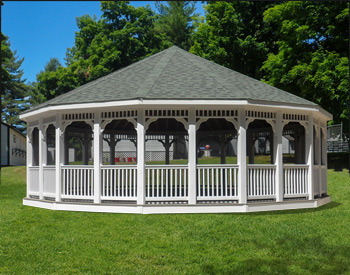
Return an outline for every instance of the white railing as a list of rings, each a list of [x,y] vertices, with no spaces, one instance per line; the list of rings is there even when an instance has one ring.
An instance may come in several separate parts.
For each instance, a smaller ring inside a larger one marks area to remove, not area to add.
[[[29,174],[29,194],[27,195],[39,195],[39,167],[30,167],[28,168]]]
[[[107,165],[101,167],[102,179],[102,188],[101,192],[102,196],[101,199],[114,199],[119,200],[136,199],[137,195],[137,165]]]
[[[170,200],[187,200],[188,196],[188,165],[147,165],[146,168],[146,188],[145,192],[147,201]]]
[[[237,197],[238,195],[237,177],[238,173],[238,165],[215,165],[212,164],[208,165],[197,165],[197,199],[232,199]]]
[[[46,196],[50,197],[55,196],[56,190],[56,167],[54,166],[44,166],[43,169],[43,195]]]
[[[251,164],[247,166],[247,184],[248,198],[257,198],[262,197],[266,198],[270,197],[270,198],[275,196],[275,184],[276,166],[271,164]]]
[[[94,180],[94,167],[86,165],[71,165],[67,166],[62,166],[62,198],[70,198],[89,199],[93,199],[94,192],[94,188],[93,184]]]
[[[297,164],[289,165],[285,164],[284,167],[284,196],[286,197],[290,197],[303,195],[307,196],[308,194],[308,169],[309,169],[308,165],[303,165]]]
[[[321,180],[320,178],[321,184],[321,194],[327,194],[327,167],[326,165],[322,165],[321,168]]]

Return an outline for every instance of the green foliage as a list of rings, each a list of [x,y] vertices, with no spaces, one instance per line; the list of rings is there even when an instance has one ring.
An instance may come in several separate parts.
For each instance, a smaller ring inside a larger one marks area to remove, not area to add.
[[[0,191],[0,274],[185,274],[348,274],[350,270],[350,237],[348,233],[350,225],[350,184],[350,177],[346,171],[340,172],[328,171],[328,191],[332,198],[332,202],[319,208],[243,214],[187,214],[153,215],[121,214],[56,211],[23,206],[22,201],[26,191],[25,180],[25,167],[8,167],[2,169]]]
[[[198,16],[195,12],[195,3],[190,1],[166,1],[166,3],[162,1],[156,1],[156,7],[159,13],[159,17],[156,23],[155,30],[159,33],[164,35],[168,41],[177,46],[187,50],[192,46],[192,41],[191,37],[194,30],[194,26],[191,22],[195,21]]]
[[[279,50],[275,53],[270,53],[262,68],[264,79],[267,83],[308,99],[319,104],[334,115],[334,122],[346,121],[349,112],[348,105],[349,98],[348,39],[348,28],[349,4],[345,2],[305,2],[295,2],[291,1],[276,5],[265,12],[264,21],[269,26],[275,26],[275,39]]]
[[[154,13],[149,6],[136,8],[132,6],[126,1],[101,1],[102,16],[98,18],[85,15],[77,18],[78,30],[75,35],[75,45],[66,52],[66,68],[57,63],[52,65],[52,69],[46,69],[37,76],[37,83],[32,83],[31,92],[31,100],[33,105],[65,93],[81,85],[124,67],[175,44],[198,55],[222,65],[268,83],[274,86],[315,102],[334,115],[334,122],[348,126],[347,117],[349,113],[348,100],[349,100],[348,35],[349,3],[337,1],[314,2],[302,1],[281,2],[259,1],[207,2],[205,9],[205,17],[196,18],[194,3],[189,1],[172,1],[155,3],[159,14]],[[6,71],[2,71],[2,75],[6,78]]]
[[[45,65],[44,70],[37,74],[37,82],[30,83],[30,98],[29,100],[32,106],[34,106],[44,102],[49,99],[51,99],[55,96],[51,89],[55,89],[57,87],[57,83],[54,81],[58,81],[57,76],[57,72],[62,66],[60,62],[57,58],[51,58],[49,62]]]
[[[274,50],[274,44],[272,38],[272,34],[273,30],[266,27],[263,23],[263,12],[275,4],[270,2],[248,1],[237,1],[229,2],[219,1],[217,2],[209,2],[205,8],[205,17],[202,17],[193,36],[194,44],[191,48],[190,52],[215,62],[224,66],[255,78],[260,78],[260,68],[265,60],[268,53]]]
[[[20,68],[25,58],[19,59],[16,52],[10,49],[10,42],[8,37],[1,33],[1,106],[2,110],[1,115],[2,120],[10,125],[14,126],[24,133],[25,129],[24,122],[18,118],[20,112],[28,108],[28,104],[26,99],[28,95],[29,91],[29,87],[24,83],[25,79],[22,79],[23,74],[23,70]]]
[[[65,58],[67,67],[56,66],[54,71],[45,71],[37,76],[37,91],[44,96],[46,100],[50,99],[67,92],[81,85],[96,79],[164,49],[170,45],[168,42],[164,41],[163,36],[154,30],[154,24],[157,18],[149,6],[135,8],[126,1],[101,1],[101,7],[102,15],[100,19],[86,15],[77,18],[77,25],[79,30],[75,35],[75,43],[73,47],[67,50],[66,59]]]

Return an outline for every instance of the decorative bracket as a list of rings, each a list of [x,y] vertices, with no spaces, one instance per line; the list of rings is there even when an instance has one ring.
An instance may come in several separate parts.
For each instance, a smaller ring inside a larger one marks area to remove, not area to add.
[[[265,121],[271,125],[272,129],[274,134],[276,134],[276,120],[274,119],[265,119]]]
[[[199,129],[201,124],[209,119],[209,117],[207,118],[200,118],[196,123],[196,131]]]
[[[91,120],[84,120],[84,122],[90,126],[93,131],[94,128],[94,122]]]
[[[34,128],[35,127],[28,127],[27,130],[27,137],[30,143],[32,143],[32,135]]]
[[[305,134],[307,135],[311,134],[309,133],[309,129],[308,125],[309,127],[309,122],[305,121],[300,121],[299,123],[303,126],[305,130]]]
[[[104,119],[101,124],[101,129],[104,130],[107,125],[114,120],[112,119]]]
[[[229,122],[231,122],[234,126],[238,134],[239,129],[239,125],[238,120],[237,118],[224,118]]]
[[[43,124],[41,129],[42,135],[42,141],[46,142],[47,134],[47,129],[49,125],[50,124]]]
[[[187,131],[188,131],[189,127],[189,125],[188,121],[184,118],[174,117],[178,122],[182,123]]]
[[[252,122],[257,118],[246,118],[246,129],[248,129],[250,123]]]
[[[150,124],[158,119],[159,118],[150,118],[146,119],[146,120],[144,128],[145,131],[149,128]]]
[[[137,122],[135,118],[127,118],[126,120],[131,123],[132,123],[136,131],[137,129]]]

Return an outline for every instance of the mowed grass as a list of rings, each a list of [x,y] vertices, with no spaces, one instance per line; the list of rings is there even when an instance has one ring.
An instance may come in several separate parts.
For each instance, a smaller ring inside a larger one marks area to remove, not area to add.
[[[332,197],[332,203],[317,209],[296,210],[242,214],[197,214],[151,215],[90,213],[55,211],[23,206],[22,201],[26,191],[25,180],[25,167],[1,168],[0,203],[0,274],[165,274],[320,274],[350,274],[350,178],[347,172],[328,171],[329,193]]]

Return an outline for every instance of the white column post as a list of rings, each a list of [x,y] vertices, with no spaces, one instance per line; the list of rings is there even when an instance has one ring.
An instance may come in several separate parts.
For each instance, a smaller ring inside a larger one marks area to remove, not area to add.
[[[322,174],[321,166],[322,164],[322,137],[321,132],[322,130],[319,123],[316,127],[317,127],[318,135],[318,141],[317,145],[318,145],[316,149],[318,151],[317,155],[318,159],[317,164],[318,162],[318,172],[319,190],[319,195],[321,198],[322,192],[322,181],[323,183]],[[320,121],[319,122],[320,124]]]
[[[43,179],[44,181],[43,168],[43,150],[44,146],[43,135],[43,121],[41,117],[39,120],[39,160],[39,199],[43,200],[43,188],[44,184]]]
[[[322,149],[322,157],[323,163],[322,161],[321,165],[325,165],[327,169],[327,131],[325,126],[323,133],[322,144],[323,144]],[[325,196],[327,193],[327,187],[328,183],[327,178],[327,172],[326,172],[322,180],[324,184],[324,186]],[[326,125],[328,124],[326,123],[325,123]]]
[[[61,121],[60,114],[57,114],[56,118],[55,141],[55,167],[56,171],[55,175],[56,189],[56,196],[55,200],[57,201],[61,201],[61,161],[63,160],[62,156],[63,150],[63,139],[61,127]]]
[[[30,185],[32,184],[30,181],[30,173],[31,173],[29,169],[32,165],[33,150],[32,141],[33,143],[32,134],[33,133],[32,128],[30,131],[27,125],[27,129],[26,146],[27,150],[26,153],[27,171],[27,197],[29,197],[30,189]],[[28,123],[27,124],[28,126]]]
[[[279,202],[283,201],[284,190],[283,185],[284,180],[283,179],[283,167],[282,136],[283,131],[282,118],[282,113],[277,111],[276,116],[276,120],[274,136],[273,141],[275,156],[274,158],[276,167],[276,181],[275,179],[276,185],[276,201]]]
[[[246,122],[245,111],[246,110],[243,109],[239,110],[238,122],[239,126],[238,132],[237,151],[237,162],[239,167],[238,172],[238,189],[239,203],[243,204],[247,203],[247,167],[246,152],[247,154],[246,145],[246,127],[247,129]]]
[[[146,181],[145,174],[145,136],[146,132],[145,125],[145,113],[144,109],[139,109],[137,113],[138,113],[137,118],[137,129],[136,127],[137,133],[137,205],[141,205],[145,204],[145,179]]]
[[[195,109],[190,107],[189,112],[189,118],[188,133],[189,137],[188,138],[189,145],[188,150],[188,200],[189,204],[196,204],[197,197],[196,190],[197,181],[196,160],[197,149],[196,140],[196,116]]]
[[[93,131],[94,135],[94,167],[94,203],[101,203],[101,159],[102,161],[101,154],[102,144],[100,118],[100,113],[101,112],[97,111],[94,114],[94,127]]]
[[[311,112],[308,116],[308,121],[306,134],[305,147],[305,158],[309,167],[308,170],[308,184],[309,200],[310,200],[314,199],[314,195],[313,176],[313,165],[314,161],[313,146],[313,115]]]

